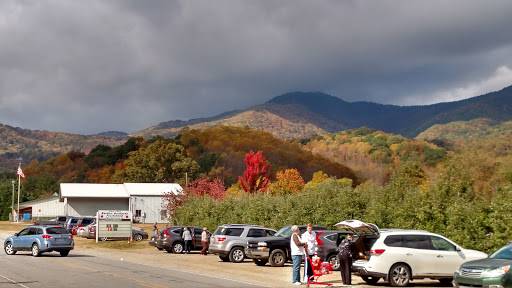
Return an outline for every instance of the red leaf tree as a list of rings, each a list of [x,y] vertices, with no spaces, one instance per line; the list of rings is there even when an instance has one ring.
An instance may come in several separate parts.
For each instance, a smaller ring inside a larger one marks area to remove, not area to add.
[[[239,181],[240,185],[245,192],[253,194],[254,193],[266,191],[271,175],[266,176],[267,173],[271,165],[266,165],[266,158],[262,155],[262,151],[257,152],[256,154],[252,151],[245,156],[245,161],[247,168],[243,175],[243,178],[239,176]]]
[[[216,200],[220,199],[225,196],[225,186],[223,182],[218,178],[217,178],[212,181],[206,175],[201,178],[190,182],[187,185],[183,190],[176,194],[171,192],[165,193],[164,198],[165,201],[163,206],[168,210],[168,216],[173,217],[176,210],[181,205],[186,201],[189,196],[203,196],[203,195],[212,197]]]

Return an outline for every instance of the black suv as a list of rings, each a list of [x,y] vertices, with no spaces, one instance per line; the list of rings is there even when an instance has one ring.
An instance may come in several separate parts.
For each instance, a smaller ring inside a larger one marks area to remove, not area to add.
[[[191,250],[202,250],[201,235],[204,229],[201,227],[191,226],[171,226],[163,229],[156,241],[156,245],[157,249],[161,250],[165,250],[170,253],[183,253],[184,249],[184,241],[182,237],[183,233],[183,228],[187,227],[191,233],[192,237],[192,245]]]
[[[246,256],[252,259],[255,264],[259,266],[262,266],[269,262],[271,266],[283,266],[291,257],[290,240],[293,233],[291,230],[292,225],[288,225],[280,229],[274,236],[257,238],[248,240],[245,252]],[[320,230],[327,230],[327,228],[322,226],[313,226],[313,231],[317,232]],[[302,235],[306,230],[306,225],[296,225],[299,227],[300,231],[299,235]]]

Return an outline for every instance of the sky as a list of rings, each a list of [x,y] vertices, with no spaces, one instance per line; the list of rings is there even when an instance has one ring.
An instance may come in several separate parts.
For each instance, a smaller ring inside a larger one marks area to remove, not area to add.
[[[20,128],[74,133],[87,135],[108,131],[135,132],[166,121],[200,118],[261,104],[281,94],[297,91],[326,93],[350,102],[363,101],[399,105],[422,105],[460,100],[499,90],[512,84],[512,0],[391,1],[332,1],[270,0],[138,1],[1,0],[0,6],[0,123]]]

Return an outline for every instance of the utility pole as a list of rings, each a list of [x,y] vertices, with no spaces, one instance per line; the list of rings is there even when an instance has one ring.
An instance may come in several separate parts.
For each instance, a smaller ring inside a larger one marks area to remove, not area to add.
[[[15,182],[16,181],[12,180],[12,200],[11,211],[12,217],[11,221],[15,222],[14,221],[14,196],[15,186],[14,188]]]

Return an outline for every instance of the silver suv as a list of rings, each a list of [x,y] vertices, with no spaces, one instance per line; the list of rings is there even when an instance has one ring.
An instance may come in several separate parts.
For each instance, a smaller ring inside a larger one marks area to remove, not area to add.
[[[258,225],[234,224],[225,224],[218,227],[210,239],[209,253],[218,255],[221,260],[226,262],[229,261],[236,263],[242,262],[246,257],[244,252],[248,239],[259,237],[265,237],[274,235],[276,232],[275,230]]]

